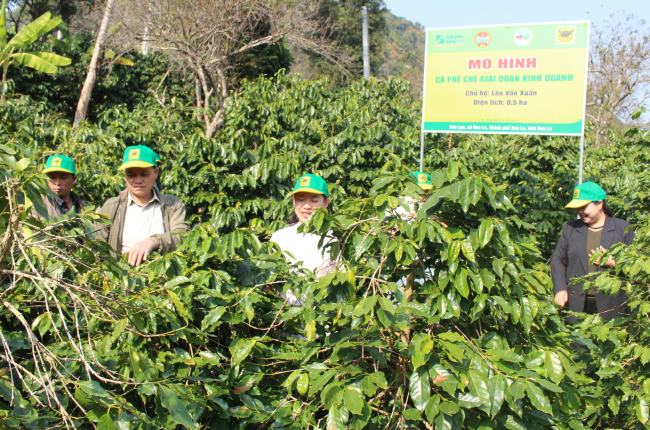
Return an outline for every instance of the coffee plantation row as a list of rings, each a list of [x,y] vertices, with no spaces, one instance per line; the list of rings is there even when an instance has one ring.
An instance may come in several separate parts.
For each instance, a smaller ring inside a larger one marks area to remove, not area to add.
[[[420,198],[422,191],[407,175],[419,165],[419,107],[403,80],[355,82],[343,89],[331,89],[326,80],[306,81],[281,75],[246,83],[229,104],[226,123],[213,140],[203,138],[199,111],[174,98],[163,106],[150,98],[130,109],[119,105],[97,114],[97,121],[72,128],[69,121],[42,102],[18,95],[0,107],[0,167],[2,174],[0,329],[3,357],[0,370],[0,428],[195,429],[322,428],[333,429],[517,429],[650,428],[650,351],[648,281],[650,276],[648,208],[648,134],[637,130],[613,136],[611,146],[586,149],[585,179],[602,183],[616,216],[629,220],[638,228],[634,246],[615,246],[616,270],[593,281],[605,292],[626,288],[634,314],[605,323],[597,315],[584,318],[579,326],[567,326],[552,298],[552,285],[547,264],[562,226],[573,215],[563,210],[577,181],[577,140],[563,137],[427,135],[425,167],[435,183],[428,202],[408,220],[396,215],[406,198]],[[95,240],[95,222],[107,223],[93,211],[125,186],[117,169],[124,147],[147,144],[161,154],[162,185],[185,202],[192,228],[175,252],[153,258],[137,269],[109,256],[107,245]],[[321,233],[331,230],[341,246],[340,269],[319,279],[305,269],[295,270],[268,239],[292,210],[286,196],[296,178],[307,171],[321,175],[329,182],[334,211],[313,214],[304,229]],[[78,166],[77,190],[91,205],[87,211],[43,222],[33,218],[30,206],[47,188],[41,172],[45,157],[55,151],[72,155]],[[304,298],[305,306],[291,306],[279,295],[290,289]]]

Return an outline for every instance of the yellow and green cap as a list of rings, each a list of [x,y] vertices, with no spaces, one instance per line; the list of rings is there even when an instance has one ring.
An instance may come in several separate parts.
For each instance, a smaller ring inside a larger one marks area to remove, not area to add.
[[[575,208],[579,208],[584,206],[591,202],[603,200],[606,200],[606,193],[600,186],[593,182],[589,181],[581,184],[574,189],[573,199],[565,206],[565,209]]]
[[[433,187],[431,178],[430,174],[425,173],[423,172],[416,171],[409,174],[423,190],[429,190]]]
[[[45,169],[41,173],[58,172],[65,172],[70,173],[76,176],[76,167],[74,161],[70,157],[63,155],[53,155],[47,158]]]
[[[142,145],[138,145],[136,146],[130,146],[125,149],[123,156],[123,161],[118,170],[122,170],[135,167],[143,168],[150,167],[157,167],[157,163],[160,159],[158,155],[153,150],[146,146]]]
[[[292,196],[297,193],[301,192],[305,192],[318,194],[322,194],[326,197],[330,196],[329,195],[328,186],[326,182],[322,177],[312,174],[305,174],[298,179],[292,192],[288,196],[288,197]]]

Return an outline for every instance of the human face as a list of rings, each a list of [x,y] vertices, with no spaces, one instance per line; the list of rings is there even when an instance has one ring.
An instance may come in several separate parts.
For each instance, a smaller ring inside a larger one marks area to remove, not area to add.
[[[76,180],[76,176],[70,173],[58,171],[59,172],[51,172],[47,173],[48,178],[47,182],[51,190],[57,194],[59,198],[64,200],[68,198],[71,192],[73,186]]]
[[[141,168],[137,167],[125,169],[125,175],[127,187],[133,196],[140,199],[150,199],[155,182],[158,177],[159,169],[154,167]]]
[[[576,209],[576,212],[579,218],[588,225],[597,224],[601,222],[605,216],[603,209],[603,201],[598,201],[596,202],[592,202],[582,207]]]
[[[330,202],[324,195],[320,194],[305,192],[301,192],[293,195],[294,211],[297,216],[299,221],[302,223],[306,222],[315,209],[321,207],[327,208]]]

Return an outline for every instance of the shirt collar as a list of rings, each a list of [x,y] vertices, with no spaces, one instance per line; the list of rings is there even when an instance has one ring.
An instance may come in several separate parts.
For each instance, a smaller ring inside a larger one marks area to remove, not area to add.
[[[148,205],[153,203],[156,202],[160,203],[160,198],[159,200],[158,194],[154,188],[153,190],[153,197],[144,207],[148,206]],[[129,206],[133,203],[137,205],[132,198],[132,196],[130,190],[128,191],[127,200],[127,206]]]

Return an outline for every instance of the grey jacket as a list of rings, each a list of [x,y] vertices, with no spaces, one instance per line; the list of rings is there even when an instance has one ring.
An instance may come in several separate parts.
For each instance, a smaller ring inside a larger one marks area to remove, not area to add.
[[[575,220],[565,224],[559,241],[551,259],[551,271],[554,294],[568,289],[568,309],[575,312],[583,312],[586,294],[583,290],[583,284],[567,287],[572,278],[582,277],[588,273],[588,267],[589,259],[587,251],[587,243],[588,225],[581,220]],[[601,235],[601,246],[606,249],[610,249],[616,243],[632,244],[634,237],[634,230],[625,231],[630,224],[627,221],[607,216]],[[616,296],[606,295],[597,290],[596,299],[598,310],[602,317],[606,321],[629,312],[629,308],[625,303],[628,299],[622,288]],[[609,271],[607,266],[597,267],[597,271]],[[575,323],[576,317],[567,318],[569,323]]]
[[[155,250],[162,254],[174,251],[181,238],[181,234],[173,234],[184,232],[188,229],[188,225],[185,221],[185,207],[182,201],[173,195],[161,194],[154,190],[158,197],[161,203],[165,233],[153,235],[151,238],[156,243]],[[107,200],[98,212],[106,214],[112,222],[112,225],[97,225],[98,233],[98,239],[108,242],[118,255],[122,254],[122,237],[127,206],[128,198],[128,190],[123,190],[118,196]]]

